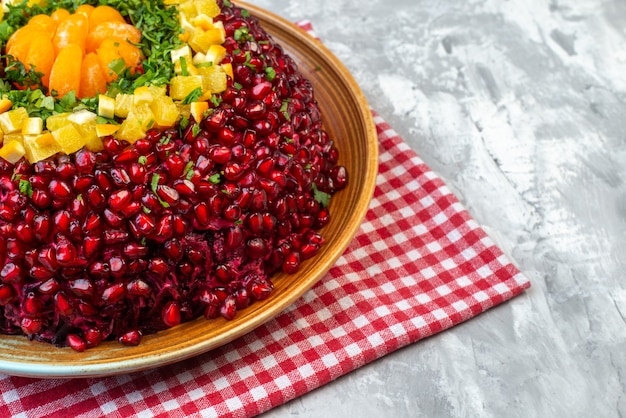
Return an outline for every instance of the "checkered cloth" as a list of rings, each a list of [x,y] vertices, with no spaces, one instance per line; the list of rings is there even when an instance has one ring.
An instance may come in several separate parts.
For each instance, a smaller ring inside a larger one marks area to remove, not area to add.
[[[203,355],[158,369],[113,377],[76,380],[42,380],[0,375],[0,416],[28,417],[33,416],[168,416],[252,416],[268,410],[306,393],[393,351],[451,327],[519,294],[530,284],[464,209],[446,186],[378,115],[374,114],[380,145],[379,173],[375,193],[365,220],[352,244],[325,277],[290,308],[265,325],[229,344]]]

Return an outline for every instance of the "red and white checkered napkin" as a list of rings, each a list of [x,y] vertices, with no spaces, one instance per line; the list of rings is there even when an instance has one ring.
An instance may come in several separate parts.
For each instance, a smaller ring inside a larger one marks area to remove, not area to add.
[[[252,416],[280,405],[399,348],[451,327],[517,295],[529,286],[529,282],[511,263],[463,208],[445,185],[380,117],[375,114],[380,146],[379,172],[375,194],[365,220],[352,244],[326,276],[294,305],[270,322],[234,342],[201,356],[155,370],[106,378],[78,380],[38,380],[0,375],[0,416],[217,416]]]

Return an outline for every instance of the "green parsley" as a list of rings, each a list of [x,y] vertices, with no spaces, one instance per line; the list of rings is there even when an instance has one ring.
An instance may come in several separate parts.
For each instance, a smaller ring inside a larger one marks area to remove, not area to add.
[[[221,175],[218,173],[216,173],[208,178],[209,181],[214,184],[219,184],[221,180]]]
[[[147,163],[147,157],[142,155],[138,157],[138,163],[142,165],[146,165]]]
[[[153,193],[157,194],[157,191],[160,179],[160,175],[156,173],[154,173],[151,180],[151,189],[153,192]]]
[[[192,135],[194,138],[200,133],[201,129],[199,125],[200,124],[194,124],[192,128]]]
[[[224,6],[227,7],[232,7],[232,3],[228,0],[224,0],[223,3]]]
[[[266,67],[265,70],[266,77],[269,82],[270,80],[270,82],[274,80],[276,76],[276,72],[274,68],[272,67]]]
[[[222,98],[217,96],[211,96],[210,100],[212,104],[216,107],[217,107],[221,104],[222,100]]]
[[[316,184],[313,184],[312,188],[314,196],[314,199],[323,207],[328,207],[329,203],[330,203],[331,195],[325,192],[321,191],[317,188]]]
[[[197,87],[188,94],[185,98],[182,103],[183,105],[190,104],[193,102],[197,101],[202,95],[202,89],[199,87]]]
[[[285,118],[286,120],[290,120],[290,115],[288,111],[290,100],[291,99],[286,99],[284,100],[283,101],[280,110],[279,110]]]
[[[31,183],[27,180],[20,179],[19,184],[19,191],[23,194],[27,195],[28,197],[32,197],[33,193],[32,187]]]

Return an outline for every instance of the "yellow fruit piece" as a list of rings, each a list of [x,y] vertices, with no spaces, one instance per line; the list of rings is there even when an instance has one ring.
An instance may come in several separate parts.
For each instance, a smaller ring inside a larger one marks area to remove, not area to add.
[[[213,19],[205,14],[200,14],[190,19],[190,23],[195,27],[204,31],[214,28],[213,23]]]
[[[142,86],[135,89],[133,93],[133,102],[134,106],[138,106],[142,104],[151,104],[154,99],[153,95],[150,89],[146,86]]]
[[[96,127],[96,133],[99,138],[100,138],[112,135],[120,129],[120,125],[108,124],[97,124]]]
[[[226,54],[226,48],[220,45],[211,45],[208,50],[205,56],[205,62],[211,63],[214,65],[220,64],[224,58]]]
[[[197,30],[190,36],[189,40],[189,44],[194,51],[206,53],[212,45],[217,45],[222,44],[225,40],[225,32],[218,28],[214,28],[206,31]]]
[[[24,124],[28,118],[28,112],[24,107],[20,107],[13,110],[8,111],[0,114],[0,127],[5,134],[8,134],[21,131]]]
[[[165,96],[167,92],[167,88],[166,86],[162,86],[150,85],[148,88],[152,94],[153,98],[157,98],[161,96]]]
[[[180,112],[173,100],[170,96],[158,96],[152,103],[150,107],[152,111],[156,125],[161,128],[168,128],[173,127],[178,119]]]
[[[39,117],[29,117],[25,122],[22,127],[22,135],[40,135],[43,131],[43,119]]]
[[[184,100],[190,93],[199,88],[204,92],[203,85],[203,77],[199,75],[193,76],[177,76],[173,77],[170,81],[170,97],[175,100]]]
[[[193,60],[189,60],[183,57],[178,61],[174,65],[176,75],[190,76],[188,75],[198,75],[199,73],[197,68],[193,64]]]
[[[204,90],[207,90],[214,94],[222,92],[226,90],[227,86],[227,81],[226,74],[224,70],[221,66],[211,66],[209,67],[201,67],[199,70],[202,77],[203,81]]]
[[[211,18],[213,18],[219,15],[221,11],[215,0],[196,0],[192,2],[195,7],[197,15],[202,15],[202,14],[206,15]]]
[[[60,146],[54,139],[53,135],[49,132],[38,135],[28,135],[24,137],[24,144],[26,159],[32,164],[50,157],[62,151]]]
[[[115,111],[116,99],[103,95],[99,95],[98,102],[98,115],[112,120],[115,116]]]
[[[11,109],[12,105],[12,101],[6,98],[4,98],[0,100],[0,113],[3,113]]]
[[[8,143],[12,141],[15,141],[20,143],[23,144],[24,139],[24,135],[20,133],[13,133],[9,134],[6,134],[3,139],[4,143]]]
[[[25,150],[23,145],[18,141],[13,140],[5,143],[0,150],[0,157],[9,162],[13,164],[17,163],[21,158],[25,156]]]
[[[134,100],[133,95],[120,93],[116,96],[115,101],[115,108],[114,112],[115,116],[122,118],[126,118],[131,110],[134,104]]]
[[[190,110],[191,115],[193,116],[194,120],[198,122],[202,120],[204,116],[204,112],[208,110],[209,106],[208,107],[208,102],[204,101],[205,102],[195,102],[191,103]]]
[[[234,79],[234,75],[232,65],[231,63],[227,63],[225,64],[221,64],[221,66],[225,73],[232,79]]]
[[[46,121],[46,126],[49,131],[54,131],[59,129],[69,123],[68,118],[72,113],[66,112],[48,117]]]
[[[142,104],[131,109],[126,119],[122,123],[116,134],[116,137],[121,140],[125,140],[132,144],[138,140],[144,138],[147,130],[154,126],[155,122],[153,112],[147,104]]]
[[[85,145],[85,141],[83,137],[77,128],[72,124],[72,123],[68,123],[58,129],[51,132],[55,140],[65,154],[71,154],[81,149]]]

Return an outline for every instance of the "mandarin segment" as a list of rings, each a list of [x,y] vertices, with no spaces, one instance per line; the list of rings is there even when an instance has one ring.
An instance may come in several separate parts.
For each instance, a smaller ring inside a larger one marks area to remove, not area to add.
[[[53,38],[53,44],[57,53],[63,48],[70,44],[76,44],[84,51],[87,38],[89,31],[89,22],[88,18],[81,14],[72,14],[59,23],[55,34]]]
[[[49,89],[60,97],[64,97],[68,93],[72,91],[78,94],[80,90],[80,78],[83,56],[83,52],[79,45],[74,44],[70,44],[59,51],[59,53],[52,68],[50,75]]]
[[[127,23],[119,11],[110,6],[105,5],[101,5],[93,9],[89,17],[91,29],[97,26],[101,23],[108,22],[112,22]]]
[[[35,71],[43,73],[42,80],[42,84],[47,87],[49,86],[50,75],[55,59],[53,44],[51,40],[44,37],[35,42],[32,43],[24,60],[27,68],[34,68]]]
[[[85,57],[82,63],[80,79],[80,88],[78,96],[80,98],[94,97],[107,91],[107,83],[98,57],[96,53],[88,53]]]
[[[96,26],[91,29],[87,37],[86,46],[86,52],[95,52],[106,39],[114,39],[120,41],[128,41],[135,44],[140,42],[141,38],[141,33],[135,26],[125,23],[114,21],[110,21],[97,24]]]

